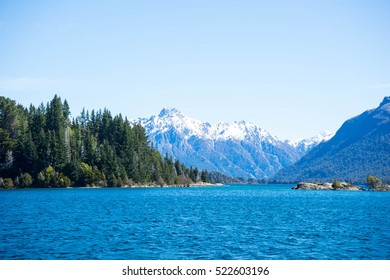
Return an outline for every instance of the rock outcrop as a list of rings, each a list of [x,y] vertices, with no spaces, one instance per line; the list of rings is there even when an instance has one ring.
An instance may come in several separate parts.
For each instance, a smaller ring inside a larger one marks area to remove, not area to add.
[[[378,186],[374,188],[370,188],[369,191],[373,191],[386,192],[390,192],[390,185],[384,184],[379,186]]]
[[[298,185],[294,187],[291,189],[300,190],[333,190],[332,185],[333,184],[327,183],[313,183],[301,182],[297,184]]]
[[[363,190],[363,189],[354,185],[345,182],[341,182],[339,186],[334,186],[330,183],[315,183],[301,182],[291,189],[298,190],[343,190],[358,191]]]

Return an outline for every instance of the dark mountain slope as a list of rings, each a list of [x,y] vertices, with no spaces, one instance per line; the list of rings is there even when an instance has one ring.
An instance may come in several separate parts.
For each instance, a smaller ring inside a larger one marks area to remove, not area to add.
[[[275,175],[273,179],[280,181],[329,181],[335,178],[342,180],[351,180],[355,182],[364,182],[369,174],[375,175],[387,181],[390,181],[390,97],[385,97],[383,101],[378,108],[367,111],[358,116],[346,121],[336,133],[334,137],[328,141],[320,144],[295,164],[282,170]]]

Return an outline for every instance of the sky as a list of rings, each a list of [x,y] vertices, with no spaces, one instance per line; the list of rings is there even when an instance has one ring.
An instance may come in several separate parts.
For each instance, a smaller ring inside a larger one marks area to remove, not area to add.
[[[75,118],[83,108],[90,110],[107,108],[114,114],[121,114],[131,119],[156,115],[165,107],[174,107],[190,117],[212,123],[244,120],[252,122],[281,139],[293,139],[311,136],[326,129],[335,133],[344,121],[378,105],[390,92],[390,1],[249,1],[245,0],[235,1],[148,1],[10,1],[0,0],[0,95],[14,99],[23,105],[46,103],[56,94],[67,100]]]

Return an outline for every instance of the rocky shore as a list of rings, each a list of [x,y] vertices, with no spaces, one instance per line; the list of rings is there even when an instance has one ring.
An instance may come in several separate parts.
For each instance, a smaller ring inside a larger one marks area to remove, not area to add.
[[[370,191],[388,192],[390,192],[390,185],[386,184],[383,184],[379,186],[374,187],[376,188],[371,188]]]
[[[359,187],[345,182],[341,182],[339,186],[335,186],[331,184],[333,183],[317,183],[299,182],[296,187],[295,185],[292,189],[297,190],[341,190],[358,191],[365,190]]]
[[[212,183],[199,182],[195,183],[192,183],[188,185],[179,185],[181,184],[175,185],[164,185],[148,184],[144,184],[128,186],[124,186],[121,188],[178,188],[197,187],[211,187],[216,186],[214,187],[219,187],[223,186],[223,184],[217,183]]]

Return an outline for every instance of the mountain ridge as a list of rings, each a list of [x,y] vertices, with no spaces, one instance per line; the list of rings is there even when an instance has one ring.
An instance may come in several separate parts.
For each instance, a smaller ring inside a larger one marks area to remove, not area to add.
[[[164,107],[161,111],[158,116],[153,116],[149,119],[145,118],[141,118],[137,121],[148,124],[145,127],[149,133],[153,133],[157,131],[166,131],[173,127],[179,131],[185,133],[189,136],[201,136],[199,137],[215,140],[225,140],[230,139],[243,140],[249,133],[256,133],[273,140],[278,140],[277,137],[272,135],[265,130],[258,127],[252,123],[242,120],[229,123],[225,122],[221,122],[216,124],[212,124],[191,118],[183,114],[175,108],[168,107]],[[165,120],[162,123],[161,120]]]
[[[335,134],[327,130],[324,131],[307,138],[300,138],[293,140],[286,140],[287,143],[294,147],[303,155],[310,151],[312,149],[319,144],[324,141],[327,141],[332,138]]]
[[[240,121],[212,124],[188,117],[175,108],[164,107],[159,114],[148,118],[142,118],[137,121],[143,125],[151,143],[163,154],[167,154],[182,161],[186,164],[196,166],[200,168],[223,173],[229,176],[260,179],[270,177],[282,168],[292,164],[298,160],[305,152],[299,151],[286,141],[282,141],[265,130],[250,122]]]

